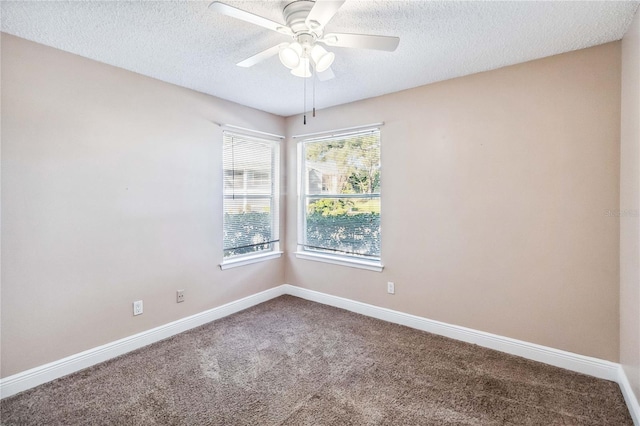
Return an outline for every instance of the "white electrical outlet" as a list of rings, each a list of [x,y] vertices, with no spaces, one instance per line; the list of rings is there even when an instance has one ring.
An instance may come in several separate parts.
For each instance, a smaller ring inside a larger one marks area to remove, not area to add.
[[[395,287],[394,282],[388,282],[387,285],[387,292],[390,294],[395,294]]]
[[[184,290],[177,290],[176,297],[177,295],[177,303],[185,302],[184,301]]]
[[[140,315],[143,313],[143,302],[144,301],[141,300],[133,302],[133,316]]]

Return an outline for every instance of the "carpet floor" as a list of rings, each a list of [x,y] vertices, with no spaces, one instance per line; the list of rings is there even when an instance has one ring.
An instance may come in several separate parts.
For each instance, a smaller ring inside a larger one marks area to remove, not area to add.
[[[617,384],[480,347],[289,296],[283,296],[254,307],[3,400],[0,409],[2,425],[633,425]]]

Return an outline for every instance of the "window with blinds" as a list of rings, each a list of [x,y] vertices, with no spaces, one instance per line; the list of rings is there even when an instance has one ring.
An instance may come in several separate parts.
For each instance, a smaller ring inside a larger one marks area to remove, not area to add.
[[[380,132],[378,128],[354,133],[321,138],[302,140],[300,151],[301,220],[299,236],[299,244],[304,250],[329,254],[349,256],[372,260],[380,260],[380,214],[381,210],[380,187]]]
[[[223,138],[223,249],[225,258],[244,255],[249,255],[274,250],[278,242],[279,166],[279,142],[246,136],[225,131]]]

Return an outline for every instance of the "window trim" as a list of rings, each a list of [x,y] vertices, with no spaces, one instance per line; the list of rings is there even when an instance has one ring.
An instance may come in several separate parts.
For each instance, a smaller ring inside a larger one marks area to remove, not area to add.
[[[220,269],[224,270],[247,265],[251,264],[258,263],[269,260],[279,258],[282,256],[283,252],[279,250],[272,250],[257,254],[253,254],[237,255],[233,257],[228,258],[219,264]],[[273,243],[274,246],[279,243]]]
[[[225,250],[223,241],[222,254],[222,260],[219,265],[220,269],[223,270],[255,263],[281,257],[283,253],[280,249],[280,212],[281,148],[280,138],[273,137],[269,134],[255,131],[254,133],[262,133],[259,135],[251,134],[233,130],[223,130],[223,136],[222,140],[224,146],[225,134],[244,138],[261,142],[268,142],[272,144],[271,148],[272,162],[273,166],[271,171],[272,181],[271,195],[264,195],[255,196],[250,194],[248,198],[270,199],[272,217],[272,228],[274,227],[278,230],[276,239],[269,243],[271,248],[255,252],[235,255],[227,257],[224,256]],[[222,216],[223,234],[224,232],[224,207],[226,196],[224,182],[224,163],[223,161],[222,172],[222,196],[223,200],[222,207]],[[223,149],[223,160],[224,158],[224,148]]]
[[[297,215],[298,219],[297,224],[298,241],[295,256],[300,259],[321,262],[343,266],[380,272],[385,268],[382,262],[382,247],[380,247],[380,254],[378,258],[368,259],[364,256],[353,255],[348,253],[333,253],[310,249],[305,245],[300,243],[306,232],[305,214],[306,200],[308,196],[323,198],[336,198],[336,194],[328,194],[324,196],[320,194],[306,194],[306,182],[304,178],[304,171],[306,167],[306,162],[304,156],[304,143],[369,132],[378,132],[381,141],[381,133],[380,125],[375,125],[361,126],[335,131],[320,132],[305,135],[293,136],[301,139],[297,140],[297,157],[298,161],[297,176]],[[377,194],[364,194],[359,195],[345,194],[337,194],[337,198],[350,198],[355,197],[360,198],[372,195],[382,200],[382,187]],[[344,133],[343,130],[356,130]]]
[[[337,255],[333,254],[319,252],[305,249],[304,246],[298,245],[298,250],[295,254],[296,258],[313,261],[321,262],[343,266],[360,269],[363,269],[378,272],[382,272],[385,266],[378,260],[374,261],[358,258],[344,254]]]

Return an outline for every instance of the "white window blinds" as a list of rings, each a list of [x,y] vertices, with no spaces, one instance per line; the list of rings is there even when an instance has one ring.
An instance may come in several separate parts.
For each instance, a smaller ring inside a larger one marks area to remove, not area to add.
[[[373,260],[380,260],[380,214],[381,210],[380,187],[380,132],[377,128],[365,131],[323,138],[309,139],[302,141],[301,152],[301,228],[299,245],[305,250],[361,257]]]
[[[252,137],[225,131],[223,138],[223,194],[224,198],[223,207],[224,212],[223,241],[224,257],[253,254],[260,252],[274,250],[274,244],[278,242],[279,154],[279,142]]]

